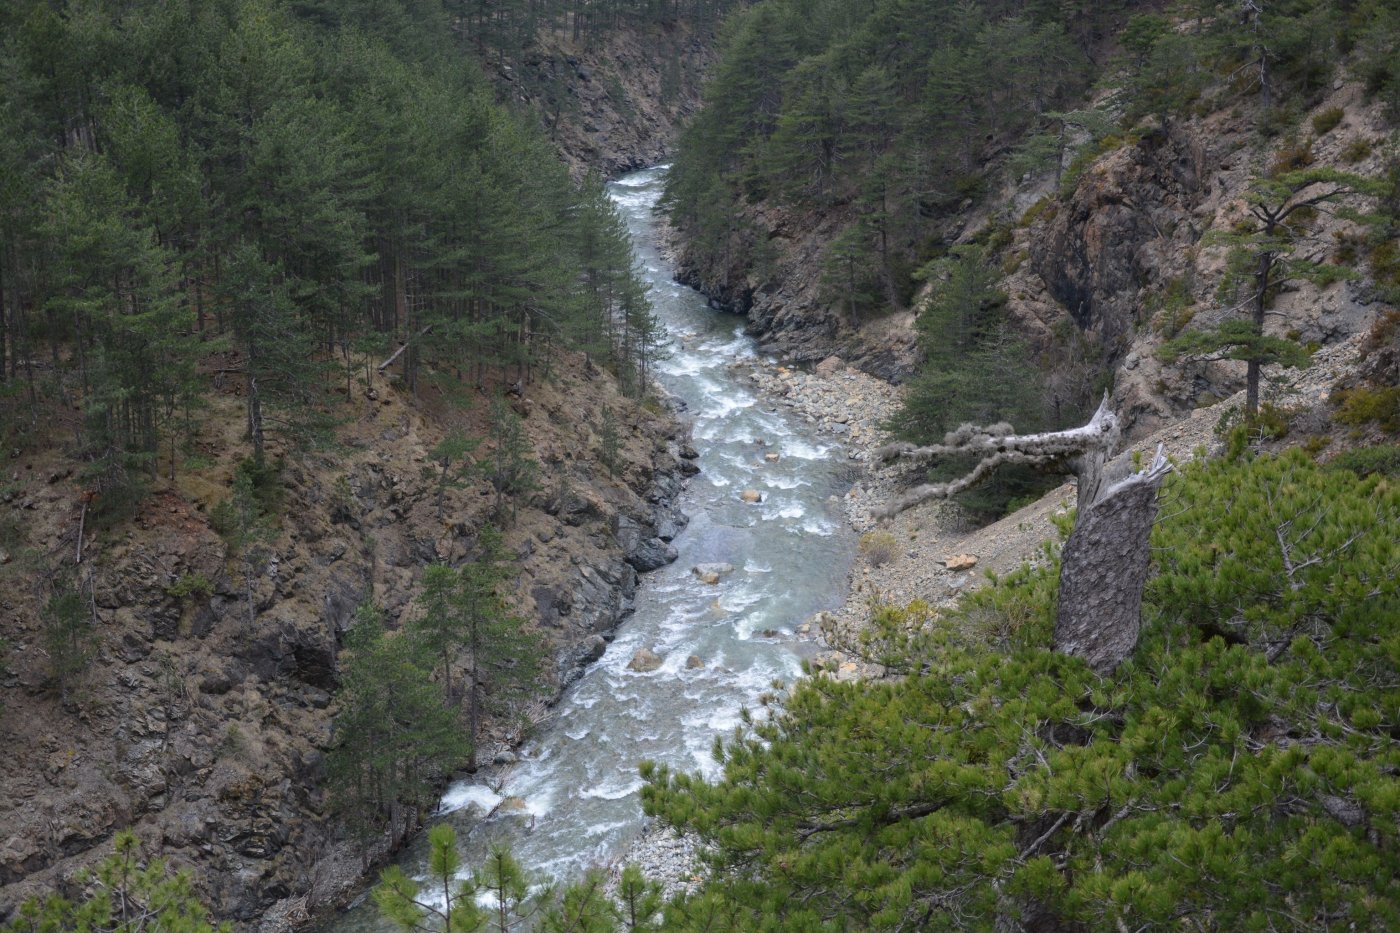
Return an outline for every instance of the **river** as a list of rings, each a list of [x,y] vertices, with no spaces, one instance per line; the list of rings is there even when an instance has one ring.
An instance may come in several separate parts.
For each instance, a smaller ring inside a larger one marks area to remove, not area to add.
[[[775,408],[749,390],[743,367],[758,361],[754,342],[742,333],[743,319],[710,309],[703,295],[674,281],[674,269],[662,253],[654,210],[664,181],[664,166],[626,175],[609,184],[609,194],[626,220],[653,304],[667,334],[667,357],[657,365],[657,381],[686,404],[702,472],[691,480],[680,504],[692,520],[674,541],[680,556],[674,564],[641,577],[634,615],[621,625],[606,652],[564,695],[552,720],[520,750],[520,762],[500,774],[494,787],[466,779],[450,785],[441,802],[441,817],[457,823],[466,866],[478,862],[493,842],[506,842],[523,865],[538,876],[566,880],[619,857],[644,826],[637,763],[645,758],[715,778],[720,770],[710,754],[716,736],[732,735],[744,706],[753,707],[774,681],[797,678],[812,645],[797,638],[796,629],[816,612],[840,605],[855,547],[838,500],[851,481],[845,451],[784,410]],[[363,902],[328,925],[339,933],[391,929]],[[659,670],[639,675],[627,665],[641,647],[665,658]],[[422,837],[400,857],[405,871],[420,876],[427,867]],[[708,586],[690,571],[700,563],[727,563],[735,569]],[[763,496],[757,505],[741,501],[740,492],[752,488]],[[690,656],[699,657],[704,667],[687,668]]]

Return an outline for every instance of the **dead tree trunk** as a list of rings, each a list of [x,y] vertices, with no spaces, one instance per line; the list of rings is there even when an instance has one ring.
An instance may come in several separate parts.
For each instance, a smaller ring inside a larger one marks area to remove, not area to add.
[[[1149,535],[1158,510],[1157,489],[1171,468],[1159,448],[1151,465],[1089,498],[1081,485],[1076,523],[1062,550],[1054,646],[1058,652],[1083,657],[1098,674],[1109,673],[1136,648],[1140,627],[1142,598],[1150,562]]]
[[[1078,512],[1075,525],[1062,551],[1059,597],[1054,635],[1055,650],[1082,657],[1100,674],[1109,673],[1135,649],[1140,628],[1142,596],[1150,560],[1148,538],[1157,510],[1157,490],[1171,468],[1159,449],[1150,467],[1105,487],[1104,470],[1119,434],[1119,424],[1105,398],[1094,415],[1084,426],[1063,431],[1017,435],[1005,423],[988,427],[965,425],[947,435],[943,444],[919,448],[909,444],[890,445],[877,452],[881,459],[923,461],[957,455],[976,455],[982,458],[970,473],[945,483],[920,485],[879,512],[885,518],[930,499],[950,497],[981,482],[1003,463],[1026,463],[1044,466],[1064,465],[1078,476]]]

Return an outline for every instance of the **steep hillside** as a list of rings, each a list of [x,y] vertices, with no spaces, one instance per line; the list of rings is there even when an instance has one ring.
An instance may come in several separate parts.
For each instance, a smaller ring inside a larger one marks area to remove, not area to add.
[[[609,31],[581,42],[562,32],[543,32],[511,62],[490,62],[487,67],[502,97],[536,113],[546,134],[565,159],[575,179],[593,171],[605,176],[664,162],[669,157],[681,124],[698,110],[703,79],[713,59],[715,38],[712,26],[698,26],[691,20],[676,20]]]
[[[495,64],[498,97],[518,98],[515,118],[490,103],[492,91],[449,42],[451,19],[423,8],[421,21],[386,8],[230,4],[228,29],[158,4],[77,24],[48,17],[41,4],[5,12],[6,107],[0,211],[0,426],[6,466],[0,495],[0,799],[0,921],[31,893],[74,890],[78,871],[109,851],[114,831],[134,827],[146,850],[188,870],[218,918],[282,928],[343,897],[392,840],[351,841],[325,790],[346,634],[362,605],[377,605],[392,630],[419,616],[423,568],[466,561],[486,526],[501,524],[514,565],[504,596],[547,640],[552,659],[529,704],[486,723],[483,760],[514,743],[628,614],[639,573],[675,558],[668,543],[686,521],[672,506],[686,472],[683,429],[659,399],[645,397],[645,355],[619,366],[622,335],[649,320],[630,273],[631,258],[600,188],[569,186],[554,151],[577,177],[658,159],[695,89],[708,46],[683,22],[597,27],[578,45],[545,34],[521,66]],[[245,100],[227,89],[253,71],[264,89],[231,154],[201,147]],[[149,351],[139,311],[147,301],[162,314],[154,357],[117,358],[112,347]],[[142,395],[165,368],[184,367],[170,400]],[[520,476],[501,481],[490,461],[508,446]],[[63,43],[76,43],[60,75],[42,75]],[[579,100],[547,112],[543,87]],[[126,422],[110,416],[122,403],[149,405]],[[536,107],[553,140],[528,131]],[[239,500],[240,482],[252,476],[256,503]],[[76,129],[47,134],[48,120]],[[244,171],[222,174],[237,154]],[[231,177],[258,182],[234,192]]]
[[[151,851],[193,868],[217,915],[251,922],[281,898],[296,897],[308,909],[330,902],[353,877],[326,868],[360,863],[359,847],[338,848],[339,831],[328,815],[322,768],[336,706],[337,647],[358,606],[372,598],[395,620],[411,616],[424,564],[460,561],[492,509],[492,491],[478,482],[447,490],[439,507],[436,460],[429,453],[450,429],[482,421],[485,396],[465,412],[432,397],[416,401],[379,378],[336,410],[348,420],[333,451],[277,457],[282,507],[256,564],[248,566],[211,527],[210,512],[226,496],[242,450],[230,399],[216,402],[197,440],[204,465],[154,489],[132,522],[94,536],[89,528],[78,573],[89,580],[98,626],[89,636],[94,653],[63,699],[50,686],[43,616],[46,572],[70,573],[76,554],[84,491],[58,449],[29,450],[14,457],[5,499],[4,630],[10,647],[4,703],[4,839],[0,849],[0,901],[7,905],[63,880],[103,849],[115,829],[133,826]],[[684,520],[669,508],[679,487],[675,424],[619,396],[610,379],[574,357],[563,359],[553,381],[529,388],[516,404],[541,469],[541,487],[523,501],[505,542],[520,558],[513,601],[544,628],[561,658],[540,698],[564,685],[628,612],[638,573],[666,559],[666,542]],[[598,460],[604,406],[620,414],[619,468],[614,479]],[[485,757],[518,734],[519,721],[495,727]]]
[[[706,103],[681,147],[670,198],[686,277],[723,307],[745,315],[766,345],[801,362],[835,353],[886,379],[909,381],[936,343],[963,340],[923,311],[949,288],[950,268],[975,249],[998,299],[976,326],[991,327],[1006,310],[1038,371],[1028,375],[1047,402],[1017,411],[1018,423],[1069,422],[1108,385],[1130,422],[1145,431],[1207,397],[1229,396],[1240,386],[1240,363],[1157,360],[1157,347],[1185,331],[1218,325],[1239,314],[1239,240],[1249,223],[1250,190],[1290,172],[1353,175],[1366,193],[1312,214],[1296,229],[1298,257],[1337,268],[1331,274],[1298,276],[1268,293],[1267,333],[1321,346],[1367,329],[1396,287],[1384,242],[1393,226],[1393,202],[1380,195],[1394,172],[1395,19],[1384,3],[1349,17],[1321,4],[1269,9],[1254,23],[1222,3],[1204,20],[1106,7],[1083,29],[1034,4],[989,5],[973,23],[906,36],[883,29],[897,3],[877,4],[842,27],[826,21],[846,14],[824,7],[799,29],[789,3],[758,4],[727,38]],[[1066,74],[1059,83],[1002,86],[997,53],[1022,55],[1012,70],[1047,67],[1045,56],[1064,55]],[[793,37],[762,82],[745,84],[764,31]],[[888,73],[888,59],[913,47],[962,69]],[[1027,120],[986,112],[996,99],[1037,115]],[[1287,39],[1261,53],[1251,28]],[[1017,40],[1039,28],[1045,47],[1026,51]],[[1257,54],[1265,55],[1265,72],[1236,73]],[[898,91],[881,105],[870,88],[891,85]],[[963,49],[944,46],[960,30],[970,38]],[[935,138],[930,129],[959,127],[952,138]],[[1340,48],[1352,50],[1343,68],[1333,69]],[[744,132],[751,137],[743,147],[724,142]],[[1370,220],[1347,219],[1355,210],[1376,215]]]

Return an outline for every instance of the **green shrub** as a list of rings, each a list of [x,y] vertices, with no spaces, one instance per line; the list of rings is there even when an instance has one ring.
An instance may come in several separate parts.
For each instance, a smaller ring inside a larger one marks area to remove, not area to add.
[[[1362,386],[1334,392],[1332,398],[1337,407],[1336,420],[1355,427],[1374,422],[1388,432],[1400,432],[1400,387],[1378,387]]]
[[[183,598],[189,596],[197,596],[205,599],[213,593],[213,585],[207,576],[202,573],[195,572],[184,574],[165,589],[166,594],[175,598]]]
[[[1344,109],[1340,107],[1331,107],[1315,115],[1310,122],[1315,133],[1319,137],[1325,135],[1340,124],[1345,115]]]
[[[1351,164],[1361,161],[1368,157],[1373,150],[1373,145],[1370,140],[1363,138],[1357,138],[1346,144],[1341,153],[1341,157],[1344,162]]]
[[[1393,477],[1400,476],[1400,445],[1381,445],[1357,448],[1343,452],[1328,462],[1326,467],[1336,470],[1348,470],[1363,478],[1376,474]]]

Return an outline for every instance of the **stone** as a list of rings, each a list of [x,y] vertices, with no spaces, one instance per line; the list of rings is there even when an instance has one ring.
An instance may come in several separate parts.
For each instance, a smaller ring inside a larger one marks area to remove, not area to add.
[[[705,665],[703,660],[696,655],[689,655],[686,661],[686,669],[692,670],[699,669],[703,669]]]
[[[776,453],[768,453],[764,455],[764,460],[769,463],[775,463],[779,461],[780,455]]]
[[[713,563],[703,563],[695,565],[692,569],[692,573],[702,578],[709,575],[722,576],[734,572],[735,568],[732,564],[720,562]]]
[[[957,572],[958,571],[968,570],[976,566],[978,562],[978,557],[970,554],[961,554],[943,557],[943,564],[948,570]]]
[[[758,503],[762,501],[762,495],[757,490],[751,489],[746,489],[740,494],[740,498],[743,502],[753,504]]]
[[[587,664],[595,662],[605,654],[607,642],[601,635],[595,634],[590,636],[582,645],[582,652],[580,656],[580,663]]]
[[[635,653],[626,668],[639,673],[648,673],[656,670],[663,664],[663,659],[650,649],[642,648]]]
[[[519,760],[513,751],[507,750],[503,750],[493,755],[492,763],[496,765],[507,765],[514,764]]]
[[[516,796],[511,796],[503,799],[495,810],[499,813],[513,815],[528,815],[528,805],[524,798]]]
[[[819,375],[828,377],[836,375],[842,371],[845,367],[845,362],[838,356],[832,355],[827,357],[817,364],[814,371]]]
[[[696,574],[701,582],[707,585],[717,585],[720,581],[720,575],[712,572],[708,572],[706,573]]]

